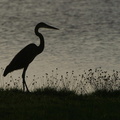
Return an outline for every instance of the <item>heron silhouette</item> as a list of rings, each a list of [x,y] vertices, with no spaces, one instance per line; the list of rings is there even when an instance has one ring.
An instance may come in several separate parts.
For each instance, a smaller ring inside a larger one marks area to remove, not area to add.
[[[45,28],[54,29],[58,30],[58,28],[53,27],[42,22],[41,22],[37,24],[35,28],[35,33],[40,39],[40,45],[38,46],[32,43],[23,48],[20,52],[17,53],[10,63],[5,69],[4,74],[3,72],[3,76],[5,76],[9,73],[15,70],[22,69],[23,69],[22,77],[23,81],[23,91],[25,91],[25,86],[26,88],[26,89],[29,93],[29,90],[26,83],[25,78],[26,71],[29,65],[34,59],[34,58],[44,50],[44,39],[43,35],[39,32],[38,33],[39,28]]]

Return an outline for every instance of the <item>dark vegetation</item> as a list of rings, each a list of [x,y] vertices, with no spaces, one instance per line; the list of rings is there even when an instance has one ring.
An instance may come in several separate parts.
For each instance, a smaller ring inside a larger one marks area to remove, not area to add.
[[[10,80],[1,87],[0,92],[0,119],[5,120],[15,120],[13,119],[22,120],[119,120],[120,118],[120,88],[119,90],[120,83],[119,72],[117,71],[113,71],[110,76],[106,71],[103,71],[100,69],[93,72],[91,69],[86,72],[85,71],[82,75],[76,76],[75,76],[73,70],[70,76],[68,72],[67,72],[65,76],[62,76],[58,77],[58,74],[56,70],[53,74],[53,70],[51,75],[50,76],[46,73],[47,74],[43,77],[44,83],[40,86],[35,85],[38,84],[36,79],[34,75],[34,80],[30,83],[31,91],[30,93],[21,91],[21,88],[18,83],[20,78],[15,80],[13,80],[12,76],[10,76]],[[88,89],[91,90],[92,88],[92,93],[87,90],[88,86],[92,86]]]

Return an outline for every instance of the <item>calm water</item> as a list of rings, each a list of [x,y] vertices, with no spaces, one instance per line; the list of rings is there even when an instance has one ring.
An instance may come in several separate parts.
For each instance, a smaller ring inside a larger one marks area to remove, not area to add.
[[[59,72],[64,72],[73,70],[77,72],[90,69],[91,68],[101,67],[104,69],[111,70],[115,69],[120,71],[120,1],[118,0],[73,0],[61,0],[59,1],[55,0],[49,1],[51,0],[37,0],[35,3],[35,0],[1,0],[0,3],[0,59],[1,67],[5,68],[9,63],[15,54],[28,44],[31,43],[39,44],[39,39],[35,36],[34,32],[34,28],[37,23],[42,21],[49,24],[59,28],[59,31],[41,29],[41,33],[45,36],[45,49],[42,54],[38,55],[34,61],[30,65],[28,69],[27,74],[35,74],[42,75],[47,72],[51,71],[52,69],[59,68]]]

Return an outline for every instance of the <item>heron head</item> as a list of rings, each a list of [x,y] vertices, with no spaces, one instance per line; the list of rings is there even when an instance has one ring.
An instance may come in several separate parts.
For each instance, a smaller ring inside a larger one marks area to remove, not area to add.
[[[40,28],[44,28],[53,29],[60,30],[58,28],[45,24],[47,23],[41,22],[37,24],[36,27],[38,26]]]

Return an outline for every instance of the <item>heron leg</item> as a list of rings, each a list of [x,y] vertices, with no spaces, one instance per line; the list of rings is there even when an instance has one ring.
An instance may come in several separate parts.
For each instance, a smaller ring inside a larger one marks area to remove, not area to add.
[[[25,74],[24,70],[22,74],[23,82],[23,91],[25,91]]]
[[[25,91],[25,86],[28,93],[29,91],[29,90],[26,83],[25,79],[25,75],[27,68],[27,67],[23,69],[22,77],[23,79],[23,91]]]

